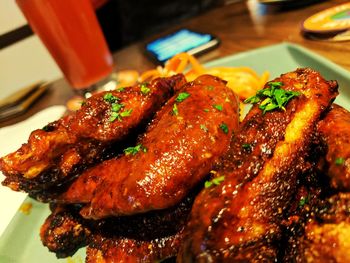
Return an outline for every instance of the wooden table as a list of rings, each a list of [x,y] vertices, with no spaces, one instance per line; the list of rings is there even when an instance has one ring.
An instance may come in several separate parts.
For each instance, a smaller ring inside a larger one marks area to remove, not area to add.
[[[170,32],[178,28],[185,27],[195,30],[214,34],[220,38],[222,42],[218,48],[200,57],[200,61],[204,62],[222,57],[239,52],[286,41],[301,45],[329,59],[350,71],[350,42],[335,42],[315,41],[304,38],[300,32],[300,25],[302,21],[311,15],[324,9],[347,2],[344,0],[334,0],[319,3],[296,9],[281,9],[275,6],[269,6],[258,4],[257,1],[240,1],[216,8],[204,14],[186,21],[174,28],[167,30]],[[61,79],[52,83],[47,93],[26,113],[20,116],[0,123],[0,127],[9,125],[25,119],[37,112],[51,105],[64,104],[74,94],[68,83],[65,80]],[[115,70],[130,69],[135,69],[141,72],[156,66],[142,53],[143,43],[141,42],[129,46],[119,51],[114,54],[115,65]]]

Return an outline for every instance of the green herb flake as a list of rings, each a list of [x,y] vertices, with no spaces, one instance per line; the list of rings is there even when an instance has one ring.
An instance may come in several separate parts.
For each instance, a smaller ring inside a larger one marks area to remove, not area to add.
[[[86,105],[86,101],[81,101],[81,106],[85,106]]]
[[[177,105],[175,104],[174,104],[172,109],[172,113],[176,116],[179,114]]]
[[[118,100],[120,99],[116,97],[111,93],[106,93],[103,97],[103,98],[106,102],[113,103],[117,101]]]
[[[221,105],[213,105],[214,108],[220,111],[222,111],[223,110],[223,106]]]
[[[50,126],[48,125],[46,125],[41,129],[46,132],[50,131]]]
[[[142,83],[140,86],[141,93],[144,95],[145,95],[149,94],[151,90],[148,86],[148,83]]]
[[[263,114],[264,114],[268,111],[271,111],[279,107],[278,106],[278,105],[275,104],[271,102],[263,106],[259,106],[259,109],[263,110]],[[284,110],[284,107],[283,108]]]
[[[206,108],[202,111],[206,112],[209,112],[209,109]]]
[[[284,90],[280,89],[276,89],[274,93],[275,99],[279,108],[284,108],[283,105],[284,101],[284,97],[285,93]]]
[[[115,112],[111,112],[110,119],[109,117],[109,122],[114,122],[117,118],[120,122],[121,121],[121,117],[119,113]]]
[[[126,117],[130,116],[133,110],[134,109],[128,109],[126,110],[125,110],[122,112],[120,114],[121,117]]]
[[[121,92],[125,91],[125,87],[121,87],[116,89],[117,92]]]
[[[299,207],[303,207],[304,205],[308,204],[309,200],[309,194],[308,196],[304,196],[300,199],[299,203]]]
[[[112,103],[111,108],[112,106],[112,111],[114,112],[118,112],[125,106],[122,104],[116,103]]]
[[[124,150],[125,155],[135,155],[139,152],[141,151],[145,153],[147,152],[147,148],[146,148],[141,144],[139,144],[134,147],[129,147],[125,149]]]
[[[249,104],[255,104],[259,102],[260,100],[260,98],[259,97],[255,95],[256,96],[253,96],[244,100],[244,103]]]
[[[200,130],[201,129],[206,132],[208,132],[208,128],[203,124],[201,124],[200,126]]]
[[[269,82],[269,86],[272,88],[281,88],[283,85],[283,83],[281,82]]]
[[[242,148],[246,150],[250,150],[252,146],[250,146],[252,145],[248,143],[244,143],[243,145],[242,143]]]
[[[214,86],[208,85],[210,86],[205,86],[207,90],[211,91],[214,90]]]
[[[216,185],[214,186],[220,185],[220,183],[224,181],[225,177],[226,176],[218,176],[220,177],[216,177],[209,181],[206,181],[204,186],[206,187],[204,188],[211,188],[209,187]]]
[[[289,91],[282,89],[283,83],[281,82],[269,82],[268,85],[269,87],[258,91],[256,95],[249,98],[244,101],[244,103],[256,104],[260,102],[259,109],[263,110],[263,115],[267,112],[272,110],[279,109],[285,110],[285,107],[290,100],[295,97],[300,95],[300,92],[293,91]]]
[[[339,157],[335,159],[335,164],[339,166],[343,165],[345,163],[345,159],[341,157]]]
[[[183,92],[179,93],[179,94],[176,99],[177,102],[182,102],[190,96],[190,94],[186,92]]]
[[[227,124],[223,123],[219,125],[220,129],[226,134],[228,134],[229,129],[228,128]]]

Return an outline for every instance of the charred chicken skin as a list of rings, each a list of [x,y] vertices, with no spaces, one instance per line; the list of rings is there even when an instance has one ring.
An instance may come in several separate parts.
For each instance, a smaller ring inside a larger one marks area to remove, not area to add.
[[[328,198],[318,207],[314,217],[306,221],[305,224],[302,235],[297,236],[297,235],[292,236],[289,244],[290,250],[286,255],[283,262],[291,262],[302,263],[315,262],[326,263],[330,262],[345,263],[350,261],[350,256],[349,252],[350,248],[350,197],[349,193],[338,193]]]
[[[86,221],[79,215],[79,207],[55,205],[49,217],[45,221],[40,230],[40,235],[43,245],[47,247],[50,251],[56,253],[56,257],[65,257],[73,255],[80,247],[87,245],[91,234],[91,232]]]
[[[334,104],[331,110],[327,114],[325,118],[318,124],[318,131],[320,135],[327,147],[327,153],[325,159],[325,166],[323,169],[330,178],[331,180],[331,184],[335,189],[350,191],[350,112],[338,105]]]
[[[101,224],[94,228],[92,238],[87,248],[87,255],[86,262],[90,263],[105,262],[137,262],[150,263],[169,258],[177,255],[183,236],[183,228],[187,222],[194,196],[192,195],[183,200],[181,203],[174,207],[163,210],[153,211],[143,214],[118,218],[110,218],[105,220],[101,220]]]
[[[127,150],[125,155],[119,158],[106,161],[82,174],[59,199],[63,202],[74,203],[88,203],[81,211],[83,217],[97,219],[109,216],[128,215],[171,207],[178,203],[207,175],[215,161],[227,151],[232,135],[238,128],[238,103],[235,94],[225,86],[225,82],[213,76],[204,75],[191,82],[187,83],[157,114],[151,125],[135,147]]]
[[[148,241],[123,238],[105,238],[99,235],[95,235],[92,239],[92,241],[87,248],[87,252],[86,263],[98,263],[102,262],[109,263],[115,262],[126,263],[149,263],[158,262],[158,260],[162,260],[176,255],[182,240],[182,231],[171,236],[163,237]]]
[[[77,175],[84,169],[101,160],[109,146],[114,142],[124,140],[129,133],[148,121],[153,117],[155,112],[167,101],[176,89],[185,83],[184,75],[177,75],[169,78],[159,78],[148,84],[142,84],[121,90],[99,93],[86,100],[81,109],[76,112],[31,133],[27,143],[23,144],[18,150],[0,159],[0,169],[7,178],[1,183],[16,191],[22,190],[35,196],[35,192],[44,190],[62,183]]]
[[[59,257],[65,257],[72,254],[83,245],[87,245],[87,262],[153,262],[157,260],[162,260],[176,255],[180,246],[183,234],[183,229],[187,221],[190,210],[197,190],[174,207],[163,210],[153,211],[143,214],[125,217],[115,217],[99,220],[86,220],[79,215],[79,206],[65,205],[54,205],[52,213],[46,220],[44,224],[41,228],[40,234],[43,245],[53,252]]]
[[[217,170],[214,179],[221,178],[221,183],[214,183],[204,190],[198,195],[192,208],[190,220],[185,232],[185,237],[178,258],[179,262],[273,262],[277,259],[278,249],[276,245],[280,239],[281,233],[280,225],[283,213],[288,207],[297,186],[297,175],[307,168],[304,159],[307,155],[312,138],[321,115],[330,105],[337,94],[337,82],[327,82],[316,72],[309,69],[298,69],[297,71],[285,74],[274,80],[271,84],[267,83],[266,87],[272,87],[273,83],[282,83],[283,89],[298,92],[298,96],[290,101],[283,110],[264,112],[256,104],[244,119],[237,137],[233,139],[229,153],[225,158],[222,167]]]

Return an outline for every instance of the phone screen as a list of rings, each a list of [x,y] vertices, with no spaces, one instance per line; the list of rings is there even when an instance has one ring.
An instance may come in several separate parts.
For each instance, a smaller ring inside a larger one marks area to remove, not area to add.
[[[152,54],[157,60],[163,63],[164,62],[175,55],[182,52],[187,52],[193,55],[200,53],[217,45],[220,42],[210,34],[204,34],[196,32],[191,31],[187,29],[182,29],[174,33],[158,39],[146,45],[146,50]]]

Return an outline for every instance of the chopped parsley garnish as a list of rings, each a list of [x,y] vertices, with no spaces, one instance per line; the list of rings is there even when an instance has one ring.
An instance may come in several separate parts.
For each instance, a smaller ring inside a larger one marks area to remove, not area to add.
[[[129,109],[127,110],[126,110],[120,113],[121,118],[122,117],[126,117],[130,116],[133,110],[134,109]]]
[[[309,194],[308,196],[304,196],[300,199],[299,203],[299,207],[303,207],[306,203],[307,205],[309,201]]]
[[[120,99],[116,97],[111,93],[106,93],[103,97],[103,98],[106,102],[113,103],[119,100]]]
[[[112,122],[116,120],[117,118],[120,121],[122,121],[122,117],[126,117],[131,116],[131,114],[133,110],[134,109],[128,109],[122,112],[112,111],[110,116],[109,121]]]
[[[111,108],[112,106],[112,111],[114,112],[118,112],[125,106],[122,104],[116,103],[112,103]]]
[[[203,131],[208,132],[208,128],[203,124],[201,124],[200,127]]]
[[[134,109],[127,109],[122,112],[120,112],[123,107],[124,109],[124,105],[120,103],[116,102],[120,99],[110,94],[112,93],[106,93],[104,97],[105,100],[111,103],[111,113],[109,118],[109,122],[112,122],[116,120],[122,121],[122,117],[126,117],[130,116],[133,110]]]
[[[118,88],[116,90],[117,92],[121,92],[125,91],[125,88],[123,87]]]
[[[179,94],[176,99],[177,102],[181,102],[188,98],[190,95],[190,94],[186,92],[183,92],[179,93]]]
[[[244,143],[243,145],[242,143],[242,148],[248,150],[250,150],[252,146],[250,146],[252,145],[248,143]]]
[[[220,111],[222,111],[223,110],[223,106],[221,105],[213,105],[214,108]]]
[[[86,105],[86,101],[81,101],[81,106],[85,106]]]
[[[209,188],[214,185],[218,185],[222,182],[224,181],[225,177],[226,176],[218,176],[220,177],[216,177],[209,181],[206,181],[204,186],[206,187],[204,188]]]
[[[50,126],[49,125],[45,125],[42,129],[42,130],[47,132],[50,131]]]
[[[220,129],[226,134],[228,134],[228,130],[229,132],[227,124],[223,123],[219,125]]]
[[[117,102],[120,100],[117,96],[116,98],[112,93],[106,93],[103,98],[103,99],[111,104],[111,113],[109,118],[109,122],[112,122],[116,120],[117,119],[120,121],[122,121],[122,117],[125,117],[130,116],[133,110],[134,109],[129,109],[125,110],[122,112],[120,112],[121,110],[124,106],[124,104]]]
[[[209,109],[205,108],[204,111],[205,112],[209,112]]]
[[[121,117],[119,113],[117,112],[112,112],[109,119],[109,122],[112,122],[116,120],[117,118],[120,122],[121,121]]]
[[[125,149],[124,150],[125,155],[135,155],[140,151],[144,152],[145,154],[147,151],[147,149],[141,144],[139,144],[134,147],[129,147]]]
[[[179,114],[178,109],[176,103],[175,105],[174,103],[173,108],[172,110],[173,114],[177,116]]]
[[[251,104],[255,104],[259,102],[260,101],[260,97],[259,99],[258,95],[254,95],[256,96],[253,96],[244,100],[244,103],[249,104],[249,103]]]
[[[149,88],[148,87],[148,83],[143,83],[140,85],[141,93],[144,95],[148,95],[146,94],[150,93],[151,89]]]
[[[267,111],[271,111],[275,109],[280,109],[285,110],[285,107],[290,100],[295,97],[300,95],[300,92],[293,91],[289,91],[282,89],[283,83],[281,82],[268,82],[269,87],[258,91],[255,96],[253,96],[245,100],[244,103],[256,104],[260,102],[259,109],[263,110],[264,115]]]
[[[206,89],[210,91],[214,90],[214,86],[208,85],[210,86],[206,86]]]
[[[339,166],[344,164],[345,160],[345,159],[341,157],[337,157],[339,158],[336,158],[335,163],[336,165],[340,165]]]

